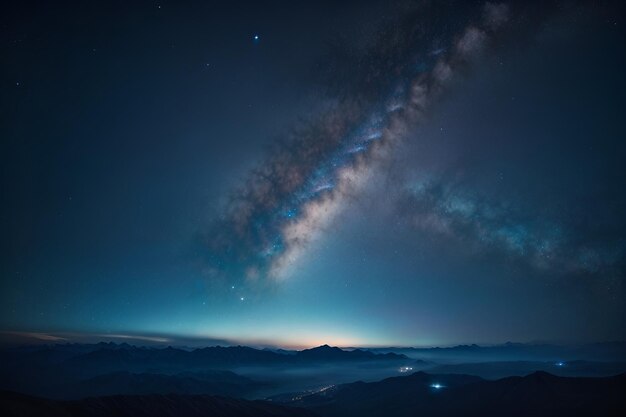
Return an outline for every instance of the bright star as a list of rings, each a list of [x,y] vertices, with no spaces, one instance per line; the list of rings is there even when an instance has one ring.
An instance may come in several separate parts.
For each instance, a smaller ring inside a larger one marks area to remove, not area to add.
[[[259,39],[259,35],[254,35],[254,40],[258,41]]]

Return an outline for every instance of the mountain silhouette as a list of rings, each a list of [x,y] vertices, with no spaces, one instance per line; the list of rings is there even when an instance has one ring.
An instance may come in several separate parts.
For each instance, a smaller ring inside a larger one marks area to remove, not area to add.
[[[208,416],[231,417],[314,417],[316,413],[306,410],[293,408],[262,401],[248,401],[215,396],[199,395],[157,395],[135,396],[113,396],[92,398],[76,401],[54,401],[3,391],[0,395],[0,415],[7,417],[34,417],[38,416],[55,417],[160,417],[204,417]]]
[[[327,345],[323,345],[321,346],[300,351],[295,354],[295,358],[301,362],[312,361],[312,362],[319,361],[329,362],[338,361],[360,361],[383,360],[399,360],[408,359],[405,355],[393,353],[375,354],[375,353],[359,349],[349,350],[344,350],[340,348]]]
[[[264,379],[272,374],[272,370],[296,367],[314,369],[321,364],[345,365],[351,367],[356,363],[377,366],[381,364],[388,368],[394,368],[406,359],[404,355],[390,354],[380,354],[359,350],[344,350],[336,347],[324,346],[303,351],[283,353],[242,346],[224,347],[217,346],[187,350],[173,347],[161,348],[138,347],[126,344],[100,343],[93,345],[63,345],[0,350],[0,389],[59,399],[75,399],[91,396],[122,394],[206,394],[245,397],[264,384],[235,374],[231,370],[243,367],[263,368],[267,370],[259,379]]]
[[[357,415],[363,417],[404,417],[420,415],[429,416],[553,416],[557,415],[570,416],[619,416],[626,407],[626,374],[602,378],[574,378],[560,377],[544,372],[537,372],[524,377],[510,377],[490,382],[477,377],[462,375],[435,375],[419,372],[406,377],[395,377],[372,383],[359,382],[341,385],[313,394],[294,397],[285,403],[310,409],[325,417]]]

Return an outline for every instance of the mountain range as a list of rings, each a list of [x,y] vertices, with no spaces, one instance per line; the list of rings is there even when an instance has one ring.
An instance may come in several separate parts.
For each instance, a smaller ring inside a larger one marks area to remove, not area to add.
[[[159,417],[194,416],[247,417],[286,417],[290,416],[313,417],[357,416],[362,417],[398,417],[421,416],[439,417],[464,416],[489,417],[494,416],[621,416],[626,408],[626,374],[602,378],[573,378],[559,377],[543,372],[537,372],[524,377],[509,377],[493,381],[467,375],[438,375],[419,372],[407,376],[394,377],[371,383],[359,382],[327,387],[314,393],[275,397],[268,401],[250,401],[205,395],[123,395],[96,397],[70,401],[48,400],[5,391],[0,393],[0,415],[11,417],[46,416],[50,417],[149,416]]]
[[[626,362],[626,342],[620,341],[611,342],[565,345],[538,343],[514,343],[508,342],[503,344],[482,346],[477,344],[461,345],[446,347],[392,347],[366,348],[369,352],[378,353],[392,353],[403,354],[410,357],[443,362],[448,361],[468,361],[548,361],[552,362],[581,360],[594,361],[621,361]]]
[[[408,361],[406,356],[393,353],[378,354],[358,349],[349,351],[326,345],[293,353],[281,353],[242,346],[226,347],[210,347],[188,350],[173,347],[159,348],[138,347],[124,344],[100,343],[93,345],[54,345],[35,348],[15,348],[0,350],[0,388],[32,395],[44,395],[49,398],[76,399],[96,395],[165,393],[229,395],[239,397],[248,397],[258,390],[272,385],[263,380],[277,369],[314,368],[324,365],[352,367],[364,364],[371,366],[382,365],[393,368]],[[230,371],[241,367],[267,369],[259,379],[254,380]]]

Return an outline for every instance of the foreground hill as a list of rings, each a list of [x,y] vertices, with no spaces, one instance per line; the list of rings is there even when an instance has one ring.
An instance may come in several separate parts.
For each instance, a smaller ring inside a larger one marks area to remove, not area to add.
[[[241,417],[253,416],[258,417],[280,416],[321,417],[393,417],[426,416],[432,417],[465,416],[487,417],[495,416],[622,416],[626,407],[626,374],[604,378],[573,378],[559,377],[543,372],[538,372],[525,377],[511,377],[493,381],[465,375],[433,375],[419,372],[405,377],[395,377],[372,383],[359,382],[330,387],[308,395],[278,396],[272,401],[250,401],[203,395],[148,395],[95,397],[71,401],[55,401],[8,392],[0,392],[0,415],[9,417],[18,416],[82,417],[119,416],[191,417],[200,416]]]
[[[359,382],[337,386],[314,394],[293,396],[283,403],[309,408],[326,417],[351,416],[369,417],[450,416],[565,416],[622,416],[626,407],[626,374],[603,378],[573,378],[559,377],[543,372],[537,372],[525,377],[511,377],[493,381],[465,375],[433,375],[419,372],[406,377],[395,377],[372,383]]]
[[[56,417],[107,417],[111,416],[122,417],[202,417],[210,416],[237,417],[315,417],[314,413],[310,411],[283,406],[262,401],[250,401],[203,395],[157,395],[135,396],[115,396],[92,398],[76,401],[55,401],[42,399],[9,392],[0,392],[0,415],[7,417],[33,417],[37,416]]]

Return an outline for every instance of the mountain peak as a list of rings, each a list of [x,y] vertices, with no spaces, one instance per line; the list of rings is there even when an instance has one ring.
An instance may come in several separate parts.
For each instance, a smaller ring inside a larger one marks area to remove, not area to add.
[[[554,379],[558,378],[558,377],[548,372],[544,371],[536,371],[524,377],[527,379],[540,380],[550,379]]]
[[[327,344],[326,344],[308,349],[305,349],[299,352],[344,352],[341,348],[337,347],[334,347]]]

